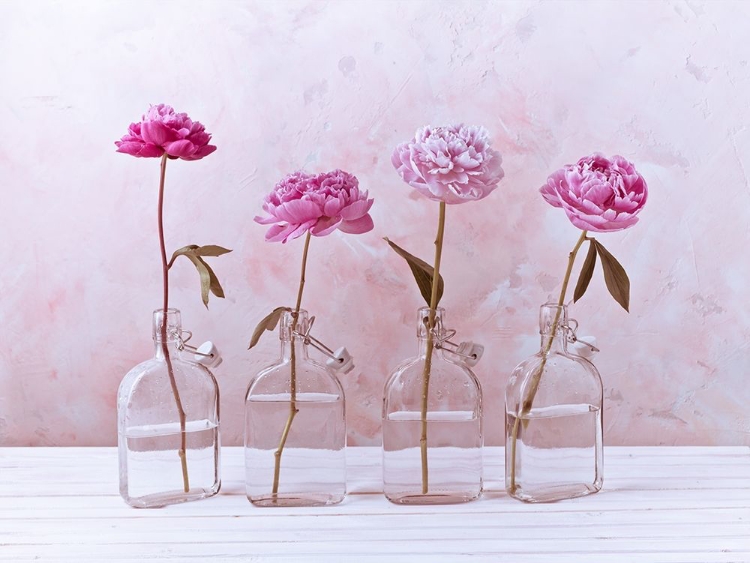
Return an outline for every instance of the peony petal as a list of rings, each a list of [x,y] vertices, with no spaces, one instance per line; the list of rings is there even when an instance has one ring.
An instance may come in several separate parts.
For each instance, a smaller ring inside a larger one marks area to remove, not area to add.
[[[255,222],[262,225],[271,224],[278,222],[277,218],[273,216],[264,217],[260,216],[255,216],[254,219]]]
[[[214,152],[218,148],[213,145],[207,145],[200,148],[194,153],[189,157],[184,157],[184,160],[198,160],[203,158]]]
[[[160,121],[147,121],[142,124],[141,131],[142,136],[145,142],[154,144],[162,147],[167,143],[178,140],[178,137],[175,132]]]
[[[164,145],[166,152],[170,156],[181,158],[187,158],[191,156],[196,152],[197,148],[193,143],[187,140],[180,140],[173,142],[169,142]]]
[[[275,209],[275,213],[280,220],[290,223],[300,224],[310,221],[316,222],[318,218],[322,216],[322,212],[319,206],[308,199],[294,199],[283,203]]]
[[[343,219],[347,221],[351,221],[359,218],[368,213],[373,204],[374,200],[370,199],[371,200],[362,200],[356,201],[340,210],[340,214]]]
[[[540,192],[545,201],[551,205],[558,208],[563,207],[558,193],[553,187],[547,184],[540,188]]]
[[[307,232],[311,228],[315,225],[316,221],[312,220],[302,224],[298,225],[287,237],[283,242],[287,242],[287,241],[295,239],[301,236]]]
[[[186,138],[198,147],[202,147],[208,144],[212,136],[204,131],[193,133],[185,137]]]
[[[323,217],[310,229],[311,235],[319,237],[327,235],[335,231],[341,221],[341,217]]]
[[[140,141],[132,142],[134,141],[129,141],[125,142],[116,142],[118,147],[117,152],[128,154],[138,157],[160,157],[164,152],[163,148],[150,144],[144,143]]]
[[[598,227],[593,225],[582,218],[574,214],[567,214],[569,219],[574,226],[582,230],[594,232],[601,232]]]
[[[145,143],[137,141],[116,141],[115,143],[117,147],[116,153],[117,152],[128,154],[135,156],[140,156],[141,149],[142,149]]]
[[[275,224],[270,227],[266,233],[265,238],[266,242],[285,242],[286,238],[296,227],[295,225],[283,224]]]
[[[360,234],[371,231],[374,227],[373,221],[370,215],[368,214],[352,221],[343,220],[338,229],[349,234]]]
[[[334,217],[338,216],[341,210],[345,205],[340,196],[338,197],[331,197],[324,203],[323,208],[324,215],[330,217]]]

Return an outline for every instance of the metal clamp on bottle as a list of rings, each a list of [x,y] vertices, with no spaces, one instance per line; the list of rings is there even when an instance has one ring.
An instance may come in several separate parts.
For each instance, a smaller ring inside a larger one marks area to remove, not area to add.
[[[451,329],[446,331],[444,336],[437,338],[435,348],[446,350],[452,354],[461,358],[461,362],[468,367],[473,367],[478,363],[482,356],[484,351],[484,346],[470,341],[463,341],[457,344],[449,340],[456,335],[456,330]]]
[[[294,334],[303,338],[304,343],[311,346],[319,351],[327,357],[326,365],[334,371],[340,371],[344,374],[351,372],[355,368],[353,358],[344,346],[334,351],[315,338],[310,333],[315,320],[315,316],[311,316],[305,333],[300,333],[295,330]]]
[[[193,337],[192,331],[184,330],[179,334],[177,334],[178,350],[182,351],[186,349],[193,353],[195,362],[209,368],[214,368],[219,366],[223,360],[216,346],[210,341],[206,341],[197,348],[186,343]],[[187,335],[186,339],[182,335]]]
[[[566,337],[568,342],[571,346],[572,352],[584,358],[590,358],[596,353],[600,351],[596,346],[596,338],[592,336],[586,336],[581,338],[577,337],[578,322],[574,319],[569,319],[568,324],[562,327],[566,332]]]

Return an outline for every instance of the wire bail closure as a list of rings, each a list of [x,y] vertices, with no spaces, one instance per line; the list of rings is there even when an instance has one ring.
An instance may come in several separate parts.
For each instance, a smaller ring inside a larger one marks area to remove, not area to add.
[[[216,346],[210,341],[206,341],[197,348],[191,345],[187,344],[193,336],[192,331],[186,330],[182,330],[181,332],[175,331],[175,336],[177,340],[177,348],[180,352],[186,349],[190,351],[194,354],[194,361],[199,364],[209,367],[217,367],[221,364],[223,360]],[[182,337],[187,334],[186,338]]]
[[[345,347],[341,347],[334,351],[323,343],[310,334],[315,320],[315,316],[311,316],[308,322],[306,331],[304,333],[294,330],[293,335],[301,337],[305,345],[310,345],[328,358],[326,365],[334,371],[340,371],[344,374],[351,372],[355,368],[353,358]]]
[[[434,334],[436,339],[435,348],[445,350],[452,354],[461,358],[461,362],[468,367],[473,367],[478,363],[482,356],[484,351],[484,346],[470,341],[463,341],[457,344],[449,340],[456,335],[456,329],[447,329],[442,336]]]
[[[585,353],[580,353],[578,354],[585,357],[601,351],[592,342],[578,338],[576,332],[579,326],[577,319],[568,319],[568,323],[560,326],[565,333],[567,342],[576,345],[577,350]],[[585,337],[588,339],[595,341],[594,337]]]

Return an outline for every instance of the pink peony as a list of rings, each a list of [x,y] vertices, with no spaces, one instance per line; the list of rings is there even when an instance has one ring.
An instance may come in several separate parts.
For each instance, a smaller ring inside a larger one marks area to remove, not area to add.
[[[492,192],[504,175],[500,153],[491,149],[487,131],[482,127],[458,125],[432,128],[427,126],[417,130],[415,138],[396,147],[391,158],[392,163],[403,180],[430,199],[444,202],[448,204],[457,204],[482,199]]]
[[[216,146],[208,144],[211,137],[200,122],[194,122],[184,113],[176,113],[172,107],[164,104],[159,104],[151,107],[142,117],[142,121],[130,124],[128,134],[124,135],[120,141],[116,141],[117,151],[139,157],[161,157],[165,152],[169,157],[187,160],[198,160],[210,154],[216,150]]]
[[[546,184],[539,190],[546,201],[553,206],[563,208],[571,222],[580,229],[596,232],[609,232],[622,230],[632,226],[638,221],[637,215],[646,203],[647,197],[647,186],[645,180],[635,169],[634,165],[620,156],[615,156],[610,160],[598,152],[580,159],[576,165],[567,165],[549,176]]]
[[[341,170],[334,171],[313,175],[302,172],[295,172],[282,179],[264,199],[263,210],[268,213],[267,217],[255,216],[255,222],[272,225],[265,235],[267,241],[272,242],[293,240],[308,231],[314,236],[324,236],[338,229],[349,234],[360,234],[373,230],[373,222],[369,212],[374,200],[368,198],[368,192],[359,190],[357,177]]]

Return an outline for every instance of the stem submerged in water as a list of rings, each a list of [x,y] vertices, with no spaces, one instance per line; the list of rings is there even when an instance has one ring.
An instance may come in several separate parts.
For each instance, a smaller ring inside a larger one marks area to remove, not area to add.
[[[161,326],[161,346],[167,367],[170,383],[177,407],[180,423],[180,429],[181,439],[178,454],[180,458],[182,471],[184,492],[188,493],[190,489],[186,455],[186,417],[180,397],[175,378],[167,340],[167,336],[169,292],[168,277],[169,267],[166,254],[163,223],[163,205],[167,155],[163,154],[161,161],[160,179],[158,205],[158,229],[162,262],[163,282],[163,316]]]
[[[421,403],[421,429],[420,444],[422,479],[422,494],[427,494],[429,481],[428,476],[427,435],[427,417],[429,384],[434,344],[434,334],[436,311],[438,300],[438,289],[440,276],[439,272],[440,268],[444,235],[446,204],[440,201],[438,230],[435,242],[435,256],[431,292],[430,309],[428,319],[428,324],[426,356],[423,373],[423,381]]]
[[[558,307],[552,327],[552,331],[545,344],[541,363],[532,376],[528,392],[522,403],[520,411],[516,413],[510,440],[510,449],[509,488],[511,494],[515,493],[516,487],[516,457],[518,433],[522,418],[530,412],[539,386],[541,377],[547,362],[547,356],[552,346],[560,318],[562,307],[565,302],[565,298],[573,267],[578,251],[585,241],[588,233],[584,230],[573,249],[569,254],[568,265],[558,301]]]
[[[278,493],[280,473],[280,466],[282,453],[291,428],[291,425],[296,415],[299,411],[296,401],[297,384],[296,375],[296,349],[294,333],[296,330],[305,282],[305,276],[309,245],[311,236],[308,230],[306,237],[303,253],[299,289],[295,308],[292,314],[293,317],[290,336],[291,342],[291,357],[290,408],[289,415],[282,433],[279,445],[274,453],[275,460],[272,493],[275,501]]]

